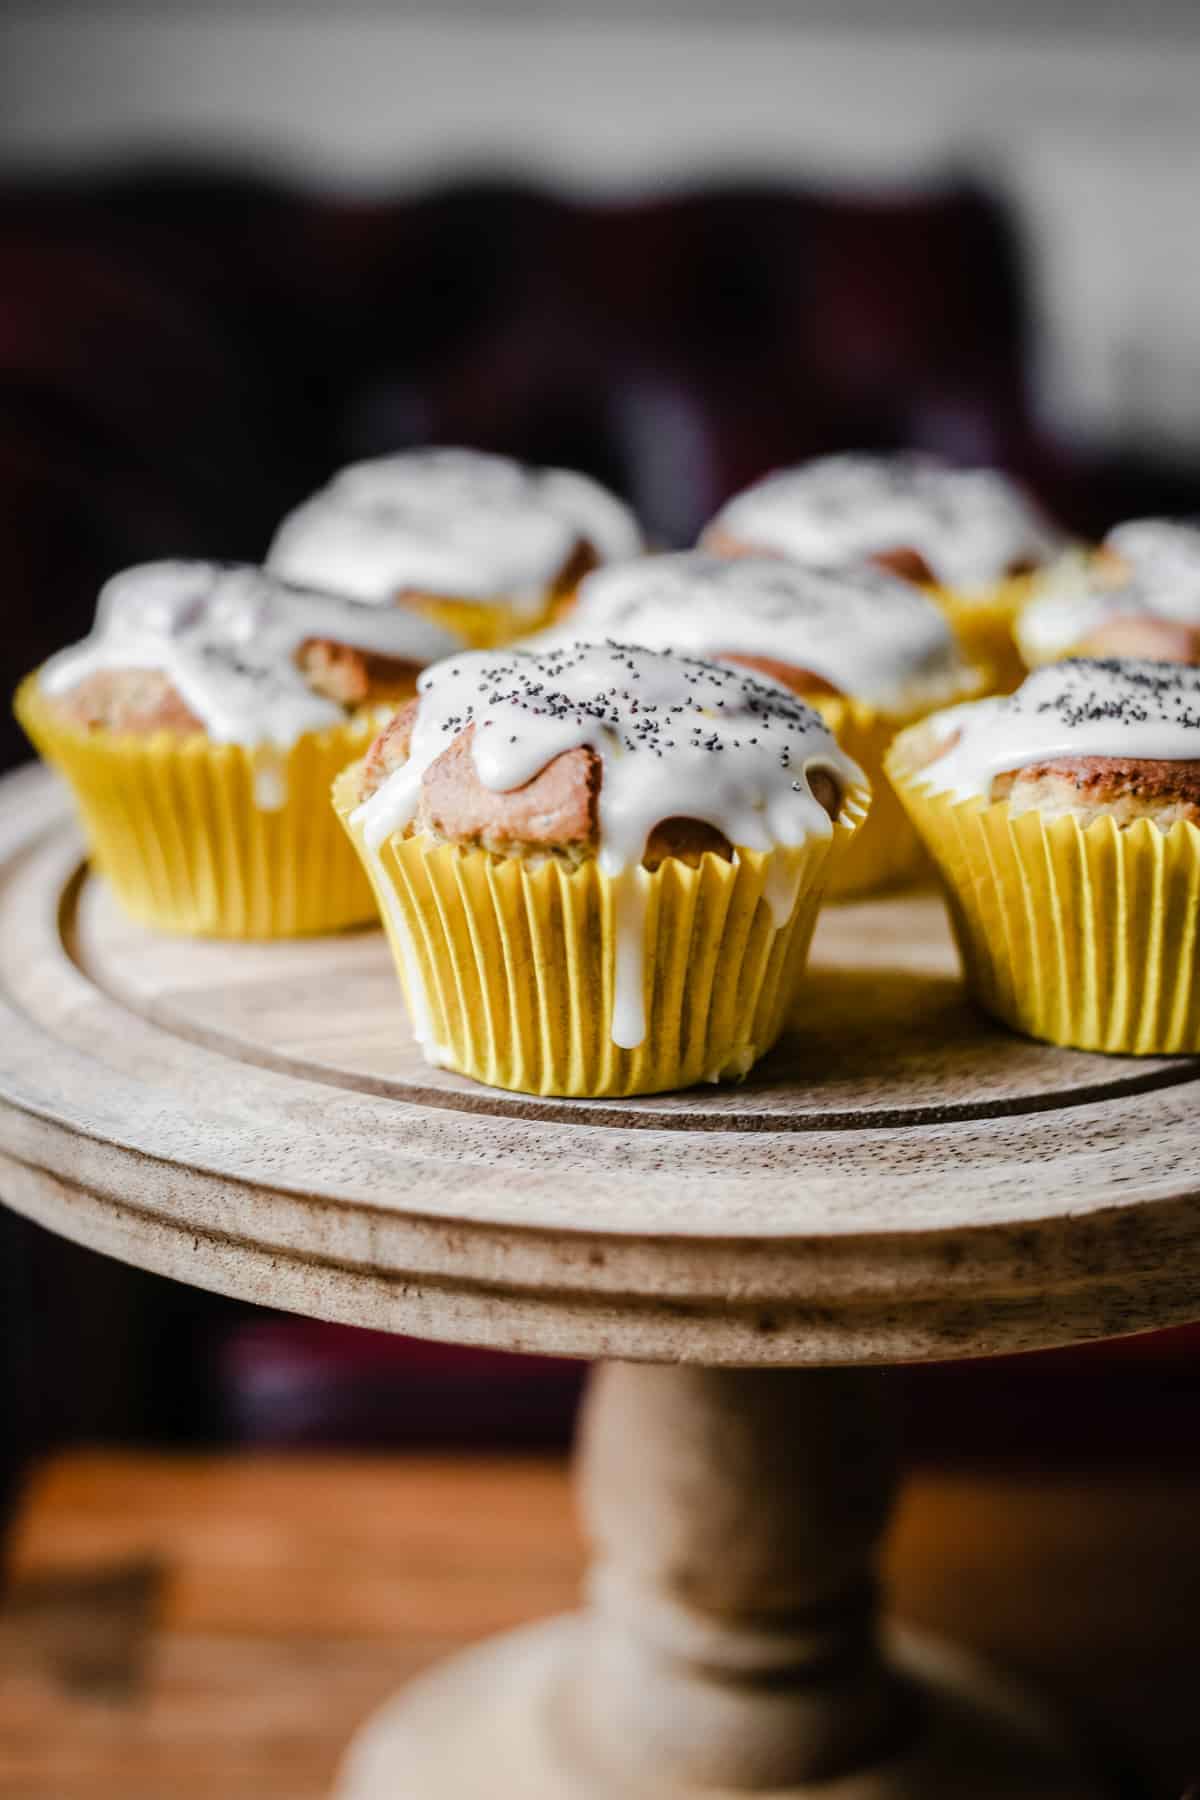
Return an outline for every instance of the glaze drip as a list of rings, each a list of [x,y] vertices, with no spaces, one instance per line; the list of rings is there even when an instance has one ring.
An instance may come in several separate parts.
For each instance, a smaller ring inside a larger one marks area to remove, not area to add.
[[[989,796],[997,774],[1064,757],[1095,756],[1187,761],[1200,760],[1200,668],[1146,661],[1081,659],[1046,665],[1033,673],[1015,694],[951,708],[936,715],[931,724],[947,748],[912,779],[921,787],[959,799]]]
[[[967,594],[996,585],[1017,563],[1041,564],[1061,548],[1061,539],[1021,488],[997,470],[959,470],[923,453],[890,455],[845,454],[822,458],[771,474],[734,498],[718,513],[713,525],[750,545],[807,563],[827,565],[903,548],[918,552],[939,585]]]
[[[820,675],[838,691],[899,714],[947,703],[971,687],[975,675],[962,660],[944,615],[916,587],[869,565],[831,569],[811,568],[769,557],[722,558],[698,551],[646,559],[589,576],[582,585],[576,607],[556,638],[599,635],[710,658],[723,655],[761,657]]]
[[[41,684],[48,694],[64,693],[95,671],[131,668],[160,670],[172,680],[213,741],[289,746],[304,732],[343,718],[344,708],[310,688],[296,662],[296,652],[308,639],[323,639],[404,662],[424,664],[454,648],[452,636],[423,617],[398,610],[384,613],[341,598],[292,586],[252,566],[196,562],[163,562],[138,566],[111,579],[100,592],[95,627],[87,639],[53,657],[42,669]]]
[[[411,451],[350,466],[282,521],[268,554],[268,566],[284,577],[339,592],[371,604],[387,604],[406,591],[501,603],[528,617],[537,617],[571,554],[584,542],[603,563],[636,555],[642,544],[633,514],[599,484],[574,471],[531,468],[502,457],[458,449]]]
[[[643,978],[644,899],[650,877],[641,865],[650,833],[662,820],[680,816],[709,823],[737,849],[766,853],[832,834],[832,822],[809,788],[809,769],[828,770],[844,790],[864,780],[815,712],[785,691],[724,667],[683,656],[608,642],[529,651],[463,653],[423,673],[409,757],[352,815],[372,856],[391,835],[410,829],[417,815],[425,770],[469,726],[476,775],[497,793],[521,788],[560,754],[586,746],[602,760],[596,860],[615,885],[619,941],[611,1031],[615,1044],[633,1049],[644,1037]],[[788,922],[797,899],[795,884],[771,881],[767,893],[776,927]]]
[[[163,562],[138,566],[113,578],[101,591],[94,628],[88,638],[52,658],[41,671],[40,686],[48,695],[63,695],[95,672],[134,669],[160,671],[170,680],[213,741],[286,751],[307,731],[323,729],[344,719],[345,709],[309,687],[295,657],[307,639],[324,639],[404,662],[423,664],[454,648],[451,636],[419,615],[397,609],[384,612],[346,600],[289,586],[255,567],[204,562]],[[280,764],[265,753],[259,760],[258,800],[266,811],[282,805]]]

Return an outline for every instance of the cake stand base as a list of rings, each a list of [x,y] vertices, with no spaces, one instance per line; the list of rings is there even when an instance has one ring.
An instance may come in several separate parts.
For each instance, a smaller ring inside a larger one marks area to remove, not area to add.
[[[350,1748],[334,1800],[490,1800],[519,1795],[522,1800],[710,1800],[727,1800],[755,1790],[772,1800],[1097,1800],[1100,1793],[1055,1725],[1029,1697],[952,1646],[907,1631],[891,1633],[887,1649],[898,1678],[907,1685],[913,1720],[907,1740],[865,1768],[793,1786],[765,1790],[668,1785],[613,1775],[590,1764],[555,1726],[563,1675],[579,1658],[583,1618],[568,1617],[520,1630],[486,1643],[421,1677],[370,1721]]]
[[[1067,1741],[1035,1703],[962,1652],[905,1630],[879,1631],[872,1564],[891,1498],[893,1423],[885,1371],[733,1371],[609,1364],[594,1375],[580,1435],[580,1496],[595,1551],[587,1610],[489,1642],[419,1679],[369,1723],[348,1752],[335,1800],[729,1800],[751,1794],[803,1800],[1099,1800],[1100,1793]]]

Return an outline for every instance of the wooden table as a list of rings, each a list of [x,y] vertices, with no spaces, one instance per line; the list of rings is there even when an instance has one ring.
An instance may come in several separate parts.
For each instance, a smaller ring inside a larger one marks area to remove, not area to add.
[[[1139,1330],[1200,1315],[1200,1060],[1076,1055],[1020,1039],[981,1019],[964,1000],[938,899],[912,895],[828,912],[795,1034],[743,1086],[594,1104],[499,1094],[423,1064],[405,1026],[379,933],[253,947],[171,941],[126,925],[85,867],[64,799],[45,776],[25,773],[0,789],[0,1195],[27,1215],[92,1247],[194,1283],[318,1316],[452,1340],[600,1358],[583,1414],[579,1494],[592,1550],[585,1609],[482,1645],[415,1682],[359,1736],[338,1782],[339,1800],[709,1800],[768,1791],[784,1800],[1094,1800],[1104,1792],[1081,1749],[1037,1701],[949,1643],[879,1622],[877,1560],[894,1493],[895,1362],[998,1352]]]
[[[585,1561],[565,1471],[557,1461],[509,1458],[182,1458],[68,1455],[37,1473],[10,1542],[8,1595],[0,1611],[0,1798],[17,1800],[323,1800],[346,1740],[361,1717],[403,1679],[478,1638],[573,1604]],[[1200,1474],[1099,1471],[1039,1478],[987,1468],[916,1476],[908,1483],[887,1555],[887,1579],[899,1612],[1022,1670],[1076,1714],[1123,1796],[1175,1800],[1200,1763],[1196,1620],[1200,1613]]]

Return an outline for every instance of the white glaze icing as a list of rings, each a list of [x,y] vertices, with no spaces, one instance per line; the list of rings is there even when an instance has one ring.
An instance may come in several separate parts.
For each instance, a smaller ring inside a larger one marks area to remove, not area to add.
[[[839,691],[898,715],[942,705],[962,696],[976,678],[962,659],[945,616],[918,588],[867,564],[820,570],[770,557],[723,558],[697,551],[643,559],[587,577],[569,619],[553,635],[553,641],[602,637],[709,658],[740,655],[766,658],[820,675]]]
[[[268,566],[286,578],[335,591],[372,604],[386,604],[406,590],[503,604],[529,619],[540,614],[556,579],[581,540],[604,562],[636,555],[641,547],[640,531],[630,511],[598,483],[574,471],[530,468],[510,459],[467,450],[435,449],[407,452],[350,466],[282,521],[268,554]]]
[[[1104,541],[1105,547],[1116,552],[1134,573],[1149,583],[1160,583],[1166,589],[1184,588],[1193,596],[1200,590],[1200,522],[1185,520],[1149,518],[1125,522],[1110,531]]]
[[[419,680],[420,701],[409,756],[353,814],[369,853],[377,858],[382,844],[416,817],[425,769],[472,723],[472,754],[479,781],[499,793],[522,787],[559,755],[582,746],[594,750],[603,764],[598,806],[600,868],[616,882],[618,947],[611,1032],[616,1045],[632,1049],[644,1038],[643,973],[644,902],[650,878],[641,866],[649,834],[665,818],[685,817],[707,822],[738,848],[766,853],[832,833],[830,819],[811,793],[808,770],[826,769],[846,788],[864,779],[813,711],[783,690],[724,667],[670,654],[604,643],[547,650],[464,653],[426,671]],[[795,877],[769,881],[767,895],[777,929],[788,921],[797,900]]]
[[[140,565],[113,578],[102,590],[91,636],[48,661],[39,679],[46,694],[63,695],[95,672],[134,669],[162,671],[214,741],[258,748],[258,803],[268,810],[283,805],[281,758],[267,753],[286,751],[307,731],[323,729],[345,718],[345,709],[309,687],[295,659],[299,648],[309,638],[325,639],[402,661],[423,664],[454,650],[454,638],[421,615],[402,609],[380,609],[290,586],[252,566],[179,561]]]
[[[967,595],[993,587],[1017,562],[1043,563],[1061,547],[1061,539],[1018,485],[997,470],[959,470],[921,453],[889,455],[844,454],[821,458],[773,473],[729,501],[712,523],[749,545],[818,565],[854,560],[903,547],[919,553],[939,584]]]
[[[1015,693],[946,709],[929,722],[947,749],[913,778],[916,785],[960,799],[990,795],[997,774],[1072,755],[1162,760],[1200,761],[1200,668],[1141,660],[1075,660],[1048,664],[1033,672]]]
[[[1047,570],[1039,593],[1022,612],[1019,625],[1020,641],[1031,659],[1042,660],[1072,651],[1112,619],[1133,617],[1162,619],[1200,627],[1200,526],[1168,520],[1138,520],[1121,525],[1108,534],[1103,546],[1121,560],[1075,553]]]

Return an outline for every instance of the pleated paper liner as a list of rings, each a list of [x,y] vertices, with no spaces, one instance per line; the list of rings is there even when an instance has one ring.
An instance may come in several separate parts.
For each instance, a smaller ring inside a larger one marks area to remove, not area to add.
[[[87,733],[61,721],[40,695],[35,674],[23,683],[14,702],[17,716],[39,752],[63,774],[73,791],[94,863],[107,880],[124,910],[138,921],[160,929],[193,935],[259,939],[326,932],[372,920],[376,909],[369,884],[328,803],[329,785],[350,757],[361,756],[389,709],[368,708],[344,725],[304,736],[290,751],[256,751],[192,736]]]
[[[927,794],[905,774],[907,745],[901,739],[889,760],[889,770],[941,876],[969,990],[985,1009],[1019,1031],[1059,1045],[1120,1054],[1200,1054],[1200,829],[1183,821],[1165,833],[1149,819],[1121,829],[1108,817],[1084,826],[1070,816],[1046,820],[1034,811],[1013,816],[1008,805]]]
[[[966,659],[974,666],[989,670],[991,677],[990,693],[1010,693],[1021,684],[1027,671],[1016,641],[1017,621],[1034,588],[1036,575],[1021,575],[1007,578],[988,593],[981,595],[963,594],[947,588],[933,587],[926,590],[946,615]]]
[[[335,786],[335,805],[372,876],[414,1027],[429,1059],[491,1085],[538,1095],[600,1097],[649,1093],[742,1075],[775,1043],[795,1002],[829,866],[844,854],[866,802],[865,794],[847,805],[831,837],[767,856],[741,851],[735,864],[706,854],[696,869],[670,858],[653,872],[638,867],[617,880],[603,875],[593,857],[573,866],[550,858],[536,862],[432,841],[428,837],[390,838],[373,859],[349,819],[359,791],[359,769],[353,768]],[[631,1050],[615,1046],[611,1030],[619,939],[618,904],[644,905],[643,983],[646,1029],[641,1045]],[[763,890],[782,858],[799,881],[799,897],[789,921],[777,930]],[[621,894],[621,883],[633,883],[637,892]]]
[[[830,872],[826,897],[834,901],[849,900],[905,885],[929,874],[929,862],[918,835],[885,772],[885,755],[897,734],[925,714],[911,713],[899,717],[883,713],[867,703],[845,696],[803,695],[808,704],[818,711],[844,751],[859,765],[871,786],[872,798],[869,817]],[[965,686],[957,698],[967,702],[991,690],[988,672],[978,668],[973,682]]]

